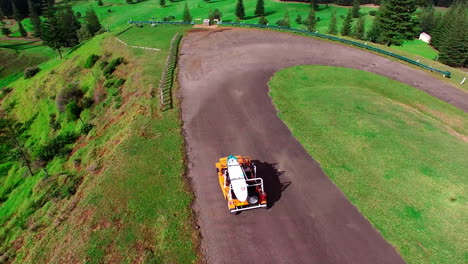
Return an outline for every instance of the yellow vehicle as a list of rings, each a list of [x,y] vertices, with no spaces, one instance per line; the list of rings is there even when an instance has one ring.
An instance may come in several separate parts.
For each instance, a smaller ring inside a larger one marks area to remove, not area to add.
[[[216,163],[216,167],[220,186],[222,190],[224,197],[228,202],[228,209],[232,213],[257,208],[267,208],[267,199],[263,184],[262,178],[256,178],[256,168],[254,164],[248,156],[232,156],[222,158]]]

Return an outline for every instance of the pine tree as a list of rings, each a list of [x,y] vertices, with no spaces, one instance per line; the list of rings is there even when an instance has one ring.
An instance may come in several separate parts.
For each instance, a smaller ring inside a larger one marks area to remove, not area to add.
[[[347,15],[343,23],[341,30],[341,35],[344,36],[350,36],[351,32],[352,24],[352,9],[348,9]]]
[[[192,17],[190,13],[190,10],[189,10],[187,2],[185,2],[185,4],[183,16],[183,21],[186,22],[192,22]]]
[[[401,45],[404,40],[413,38],[415,33],[414,32],[415,25],[412,19],[413,14],[416,10],[416,6],[414,0],[387,0],[382,2],[380,9],[380,24],[382,32],[382,42],[388,46],[395,45]]]
[[[23,17],[19,11],[15,3],[15,1],[11,1],[12,11],[13,9],[13,15],[14,19],[18,22],[21,22],[23,19]]]
[[[313,11],[317,11],[319,10],[319,6],[317,2],[317,0],[310,0],[311,7],[315,10]]]
[[[166,5],[166,4],[165,0],[159,0],[159,3],[161,7],[165,7]]]
[[[102,0],[98,0],[98,6],[103,6],[103,4]]]
[[[451,29],[455,19],[457,16],[457,10],[460,6],[459,2],[455,2],[442,17],[438,19],[436,25],[432,31],[431,45],[437,49],[440,49],[444,45],[447,40],[448,33]]]
[[[31,0],[28,0],[28,5],[30,16],[30,20],[33,27],[33,35],[40,38],[41,34],[41,20],[33,3]]]
[[[352,11],[353,13],[353,17],[355,18],[359,18],[360,16],[360,1],[358,0],[354,0],[353,3]]]
[[[30,160],[28,159],[27,152],[24,146],[20,143],[20,139],[18,131],[21,123],[8,116],[6,112],[2,110],[0,113],[0,140],[1,144],[8,145],[10,146],[8,150],[16,152],[20,155],[14,155],[16,154],[11,155],[12,157],[19,156],[27,167],[32,177],[33,173],[30,163]]]
[[[290,28],[290,20],[288,10],[286,10],[283,19],[277,21],[276,24],[281,27]]]
[[[421,12],[419,15],[420,24],[420,28],[421,32],[424,32],[429,34],[436,25],[436,20],[435,9],[433,5],[422,8]]]
[[[334,10],[331,17],[330,22],[327,33],[330,34],[336,35],[338,32],[337,27],[336,10]]]
[[[381,34],[380,19],[377,15],[369,31],[367,32],[366,37],[368,39],[372,42],[376,43],[380,43],[381,41]]]
[[[25,29],[24,28],[24,27],[21,22],[18,22],[19,30],[20,35],[23,37],[27,37],[28,34],[27,33]]]
[[[464,67],[468,66],[468,16],[466,10],[468,9],[468,5],[460,1],[455,3],[451,8],[455,9],[454,10],[454,17],[448,30],[445,36],[446,40],[440,48],[439,60],[443,63],[450,66],[459,67]]]
[[[236,16],[240,19],[244,19],[245,17],[245,9],[243,4],[243,0],[239,0],[237,1],[236,10]]]
[[[102,28],[102,26],[96,14],[93,9],[88,9],[86,12],[85,22],[89,25],[90,29],[91,32],[93,36]]]
[[[257,0],[256,8],[255,11],[255,15],[258,16],[263,16],[265,15],[264,0]]]
[[[58,51],[60,58],[62,58],[62,54],[61,49],[63,48],[63,44],[62,35],[60,31],[59,25],[54,6],[52,4],[48,3],[44,12],[44,17],[46,18],[41,25],[41,38],[43,41],[44,45],[48,46],[54,50]]]
[[[315,9],[313,8],[311,8],[309,14],[307,18],[304,22],[305,27],[306,25],[307,30],[311,32],[315,31],[316,25],[316,20]]]
[[[302,24],[302,18],[300,14],[299,13],[296,17],[295,22],[298,24]]]
[[[77,31],[79,30],[81,26],[78,20],[72,10],[71,6],[68,5],[57,14],[59,30],[61,34],[62,42],[63,47],[73,47],[79,43],[79,39],[77,35]]]
[[[268,20],[263,16],[261,16],[258,23],[261,25],[268,25]]]
[[[90,29],[89,25],[86,23],[85,22],[77,32],[77,35],[80,42],[82,42],[91,39],[93,36]]]
[[[3,26],[2,29],[2,34],[8,37],[9,37],[12,32],[11,32],[10,28],[7,28]]]
[[[360,17],[353,30],[353,36],[354,38],[363,40],[365,37],[365,19],[364,17]]]

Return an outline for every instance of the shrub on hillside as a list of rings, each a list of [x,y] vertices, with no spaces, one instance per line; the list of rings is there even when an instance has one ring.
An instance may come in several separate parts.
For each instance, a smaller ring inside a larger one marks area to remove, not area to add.
[[[171,21],[175,19],[175,17],[173,16],[169,16],[167,17],[163,17],[162,20],[165,21]]]
[[[57,157],[64,157],[72,150],[67,147],[67,145],[74,143],[79,136],[74,133],[68,132],[59,135],[46,143],[46,144],[39,146],[36,152],[36,156],[42,161],[47,162]]]
[[[108,63],[107,61],[103,61],[99,64],[99,68],[102,70],[107,67]]]
[[[80,130],[81,134],[88,134],[94,127],[94,125],[90,123],[87,123],[83,124]]]
[[[58,122],[56,118],[58,116],[55,114],[50,114],[49,117],[49,127],[53,129],[53,130],[57,130],[61,128],[61,126],[60,122]]]
[[[27,79],[32,77],[38,73],[40,71],[39,67],[27,67],[24,71],[24,78]]]
[[[83,110],[79,107],[77,102],[73,100],[74,101],[72,101],[66,105],[66,112],[65,110],[66,117],[68,121],[75,121],[79,118],[82,111]]]
[[[110,78],[112,74],[115,70],[117,66],[124,62],[124,61],[123,57],[118,57],[114,59],[104,68],[103,73],[106,78]]]
[[[94,66],[94,65],[100,57],[99,56],[95,54],[91,54],[87,59],[84,65],[84,67],[89,69],[90,68]]]
[[[378,13],[377,12],[376,10],[373,10],[369,11],[369,13],[370,16],[374,16]]]
[[[286,19],[280,19],[282,20],[278,20],[276,23],[278,26],[283,27],[290,28],[290,24],[288,20]]]
[[[259,23],[261,25],[268,25],[269,22],[268,21],[263,15],[259,20],[258,24]]]
[[[73,83],[66,87],[61,90],[56,97],[56,103],[57,107],[61,112],[65,111],[66,105],[68,105],[71,101],[75,100],[73,101],[79,102],[82,97],[83,97],[84,93],[79,87],[77,83]]]
[[[79,105],[82,109],[86,109],[91,107],[94,103],[94,102],[93,98],[87,97],[85,97],[80,100]]]

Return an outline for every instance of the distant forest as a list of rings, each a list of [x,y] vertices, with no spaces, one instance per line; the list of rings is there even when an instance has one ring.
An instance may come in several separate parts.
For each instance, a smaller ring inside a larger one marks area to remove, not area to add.
[[[445,7],[449,7],[455,0],[415,0],[416,3],[420,5],[431,5],[431,1],[435,6]],[[339,5],[348,6],[352,6],[353,4],[353,0],[318,0],[317,2],[320,4],[329,4],[333,3]],[[367,4],[380,4],[381,0],[360,0],[360,4],[362,5]],[[310,2],[310,0],[282,0],[280,1],[287,2]]]
[[[28,4],[28,0],[0,0],[0,8],[6,16],[11,17],[13,14],[12,2],[16,6],[18,10],[23,17],[28,17],[29,15]],[[45,0],[29,0],[39,14],[43,13],[42,12],[42,6],[44,6],[45,2]],[[54,2],[53,0],[51,1]]]

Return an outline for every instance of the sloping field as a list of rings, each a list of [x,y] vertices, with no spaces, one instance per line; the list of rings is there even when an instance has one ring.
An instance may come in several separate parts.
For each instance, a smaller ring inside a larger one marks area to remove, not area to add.
[[[423,72],[365,51],[337,44],[289,34],[257,30],[224,28],[219,30],[191,32],[183,41],[180,63],[179,79],[182,90],[182,115],[188,148],[189,166],[189,178],[193,181],[196,197],[195,207],[202,236],[202,247],[209,263],[247,263],[253,259],[258,263],[400,263],[404,262],[397,252],[345,197],[291,133],[287,126],[280,120],[268,94],[268,81],[278,70],[295,65],[316,64],[348,67],[376,73],[406,83],[459,107],[468,113],[468,97],[466,93]],[[247,211],[237,216],[230,215],[216,180],[214,164],[219,158],[231,154],[252,156],[258,167],[258,174],[264,179],[271,209]],[[324,71],[320,73],[333,84],[333,78]],[[460,116],[463,112],[451,106]],[[293,84],[296,79],[289,79],[288,83]],[[399,249],[403,255],[407,252]]]
[[[40,43],[32,42],[22,42],[4,42],[0,43],[0,79],[12,74],[17,74],[15,73],[21,72],[27,67],[31,66],[35,66],[51,58],[55,55],[51,49],[47,47],[38,45]]]
[[[64,60],[53,59],[40,66],[42,70],[34,77],[26,80],[22,78],[8,85],[14,90],[2,100],[2,106],[9,114],[27,125],[20,138],[32,161],[34,175],[30,176],[20,161],[15,161],[8,167],[2,166],[0,172],[0,242],[0,262],[27,263],[192,263],[198,259],[195,248],[197,241],[196,234],[192,225],[190,205],[193,198],[184,180],[184,147],[178,108],[162,114],[159,110],[158,101],[154,94],[168,53],[170,40],[176,32],[184,33],[185,27],[151,28],[152,33],[141,37],[149,39],[162,50],[157,52],[126,48],[110,34],[99,35],[80,47]],[[70,110],[60,111],[58,107],[62,91],[71,87],[81,90],[88,102],[79,115],[79,119],[70,119]],[[109,77],[105,78],[103,72],[109,64],[117,58],[123,58],[123,63],[117,66]],[[51,152],[58,148],[59,153],[44,163],[39,163],[45,145]],[[83,66],[91,54],[99,55],[99,60],[89,70]],[[58,145],[65,140],[65,146]]]
[[[358,70],[323,66],[297,66],[277,72],[269,83],[272,99],[279,112],[279,116],[287,125],[293,134],[310,154],[319,162],[326,173],[382,234],[391,243],[397,248],[409,263],[464,263],[466,253],[466,221],[468,213],[465,209],[468,199],[468,185],[466,181],[468,174],[468,115],[457,109],[410,87],[384,77]]]

